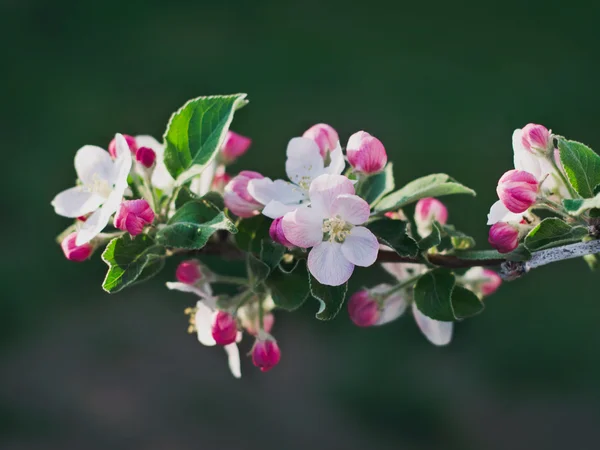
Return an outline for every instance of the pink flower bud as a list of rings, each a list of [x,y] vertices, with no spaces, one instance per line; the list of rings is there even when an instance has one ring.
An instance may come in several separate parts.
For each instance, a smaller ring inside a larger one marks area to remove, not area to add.
[[[486,296],[493,294],[499,287],[501,285],[502,281],[501,277],[495,272],[488,269],[484,269],[483,274],[488,280],[481,284],[480,288],[483,295]]]
[[[260,179],[264,178],[261,174],[251,171],[242,171],[226,185],[224,195],[224,201],[226,206],[236,215],[242,218],[247,218],[256,215],[263,206],[252,197],[248,191],[248,184],[251,179]]]
[[[238,332],[235,317],[224,311],[218,311],[213,320],[211,331],[213,337],[217,344],[222,345],[227,345],[236,341],[237,334]]]
[[[199,280],[203,278],[203,275],[201,271],[201,266],[197,260],[186,260],[179,264],[176,270],[176,277],[179,282],[186,284],[192,285],[196,284]]]
[[[135,236],[139,235],[147,224],[151,224],[156,216],[146,200],[142,199],[137,200],[128,200],[122,202],[116,215],[114,221],[114,226],[120,230],[127,231],[130,235]]]
[[[334,128],[326,124],[321,123],[313,126],[303,133],[303,137],[313,140],[316,143],[320,150],[321,156],[325,158],[327,154],[335,149],[339,140],[338,134]]]
[[[521,140],[523,145],[527,150],[532,152],[536,151],[547,152],[553,149],[552,137],[548,129],[541,125],[529,123],[522,130]]]
[[[250,320],[242,318],[242,325],[249,334],[253,336],[257,336],[259,331],[259,318],[257,317],[254,319]],[[266,333],[270,333],[274,324],[275,319],[273,313],[266,313],[263,317],[263,328]]]
[[[281,357],[281,353],[276,341],[270,338],[265,340],[257,339],[252,350],[252,356],[253,364],[261,369],[261,371],[265,372],[271,369],[279,363]]]
[[[269,233],[270,236],[273,241],[285,246],[289,248],[293,247],[293,244],[288,241],[285,236],[283,229],[282,223],[283,217],[278,218],[274,219],[270,226]]]
[[[79,246],[75,244],[77,236],[77,232],[75,232],[68,235],[61,243],[61,247],[63,251],[66,258],[71,261],[80,262],[87,260],[91,255],[94,249],[93,245],[89,243]]]
[[[152,148],[146,147],[141,147],[137,149],[135,156],[136,161],[143,165],[143,166],[147,168],[151,168],[154,164],[156,159],[156,154]]]
[[[125,139],[130,149],[130,150],[134,156],[136,155],[138,148],[136,141],[134,137],[129,135],[123,134],[123,136]],[[108,149],[108,150],[110,154],[113,158],[116,158],[117,154],[116,153],[116,140],[114,137],[109,144]]]
[[[211,189],[216,192],[223,192],[227,184],[231,181],[232,177],[226,173],[223,166],[220,166],[216,171],[213,179]]]
[[[351,296],[348,302],[348,310],[350,318],[358,327],[367,327],[375,325],[379,319],[380,314],[379,306],[375,300],[371,298],[367,290],[363,290],[357,292]]]
[[[516,213],[520,213],[524,212],[532,206],[536,202],[538,189],[538,182],[534,175],[526,171],[510,170],[503,175],[498,182],[497,193],[500,199],[509,211]]]
[[[516,249],[519,243],[519,229],[515,226],[506,222],[497,222],[490,228],[489,233],[488,242],[501,253],[508,253]]]
[[[435,198],[429,197],[431,198],[423,198],[417,202],[415,210],[415,219],[417,223],[430,224],[435,220],[441,224],[446,224],[448,217],[448,211],[445,205],[440,201]]]
[[[356,171],[367,174],[372,174],[382,171],[387,162],[387,155],[384,146],[378,139],[363,131],[359,131],[350,137],[346,150],[349,163]]]
[[[241,156],[247,151],[251,144],[252,140],[249,138],[236,133],[232,131],[228,131],[225,140],[221,149],[221,156],[226,163],[231,163]]]

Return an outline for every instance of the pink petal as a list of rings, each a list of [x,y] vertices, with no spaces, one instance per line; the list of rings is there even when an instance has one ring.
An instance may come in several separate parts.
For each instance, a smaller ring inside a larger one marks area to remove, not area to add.
[[[445,322],[432,319],[426,316],[416,307],[416,303],[413,303],[412,306],[414,318],[419,328],[428,340],[435,345],[440,346],[446,345],[451,341],[453,329],[453,322]]]
[[[307,248],[312,247],[323,241],[322,219],[312,208],[301,207],[293,211],[287,213],[283,216],[282,225],[284,234],[287,240],[298,247]]]
[[[346,221],[354,225],[358,225],[362,224],[368,220],[370,213],[370,208],[368,203],[364,200],[356,195],[342,194],[337,197],[334,201],[331,208],[333,214],[338,215]]]
[[[311,184],[309,190],[309,196],[311,201],[312,207],[318,211],[324,217],[333,217],[332,207],[333,203],[339,195],[344,194],[355,195],[355,190],[353,184],[348,178],[341,175],[336,175],[324,174],[317,177]]]
[[[308,267],[310,272],[321,284],[333,286],[337,286],[347,282],[354,270],[354,264],[347,260],[342,251],[342,244],[331,242],[321,242],[310,251],[308,258]]]
[[[378,254],[379,244],[376,237],[371,231],[364,227],[354,227],[346,238],[342,245],[342,251],[346,259],[355,265],[363,267],[368,267],[375,263]]]

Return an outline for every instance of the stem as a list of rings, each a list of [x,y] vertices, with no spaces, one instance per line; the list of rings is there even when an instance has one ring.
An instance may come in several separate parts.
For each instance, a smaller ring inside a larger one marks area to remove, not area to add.
[[[382,301],[384,301],[388,298],[393,294],[415,283],[423,274],[423,273],[416,275],[394,286],[389,290],[380,296],[381,300]]]
[[[544,250],[533,253],[532,258],[525,263],[527,269],[533,269],[551,263],[592,254],[600,253],[600,240],[593,240],[595,241],[582,242]]]

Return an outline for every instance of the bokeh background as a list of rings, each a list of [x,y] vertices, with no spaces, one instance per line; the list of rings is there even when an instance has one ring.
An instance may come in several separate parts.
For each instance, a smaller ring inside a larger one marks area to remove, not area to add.
[[[73,155],[82,144],[106,145],[115,132],[161,136],[171,112],[193,96],[247,91],[251,103],[237,115],[232,128],[254,139],[252,150],[231,169],[255,169],[271,176],[282,176],[286,142],[316,122],[331,123],[344,139],[363,128],[381,139],[395,165],[398,184],[428,173],[444,171],[478,191],[477,198],[448,198],[451,221],[487,247],[485,219],[499,176],[511,166],[511,133],[527,122],[538,122],[600,150],[599,2],[560,1],[444,2],[253,1],[189,2],[2,0],[0,13],[2,144],[2,289],[0,304],[0,447],[4,449],[355,449],[597,449],[600,436],[600,307],[598,303],[598,278],[580,259],[542,268],[504,287],[487,301],[485,314],[457,326],[452,345],[436,349],[421,336],[410,316],[378,329],[357,329],[343,313],[332,324],[315,321],[316,301],[310,301],[296,314],[278,313],[274,332],[284,353],[279,367],[264,375],[244,359],[242,381],[229,376],[222,350],[205,348],[187,333],[183,310],[194,298],[165,290],[163,283],[174,275],[174,263],[156,280],[111,297],[100,290],[105,268],[98,256],[84,265],[67,262],[53,239],[69,222],[54,215],[49,200],[74,182]],[[361,271],[352,288],[385,276],[376,271]]]

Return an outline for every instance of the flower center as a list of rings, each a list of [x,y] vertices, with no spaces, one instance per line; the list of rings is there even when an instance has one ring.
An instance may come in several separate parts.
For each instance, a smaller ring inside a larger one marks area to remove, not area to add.
[[[342,219],[338,216],[332,218],[324,220],[323,223],[322,230],[324,234],[324,240],[331,242],[343,243],[353,226]]]
[[[184,310],[185,314],[189,316],[189,320],[188,333],[192,334],[193,333],[197,331],[195,320],[195,316],[197,311],[197,307],[189,307]]]
[[[109,197],[112,191],[111,185],[104,179],[100,177],[95,173],[93,179],[93,184],[87,189],[92,193],[97,194],[105,198]]]

